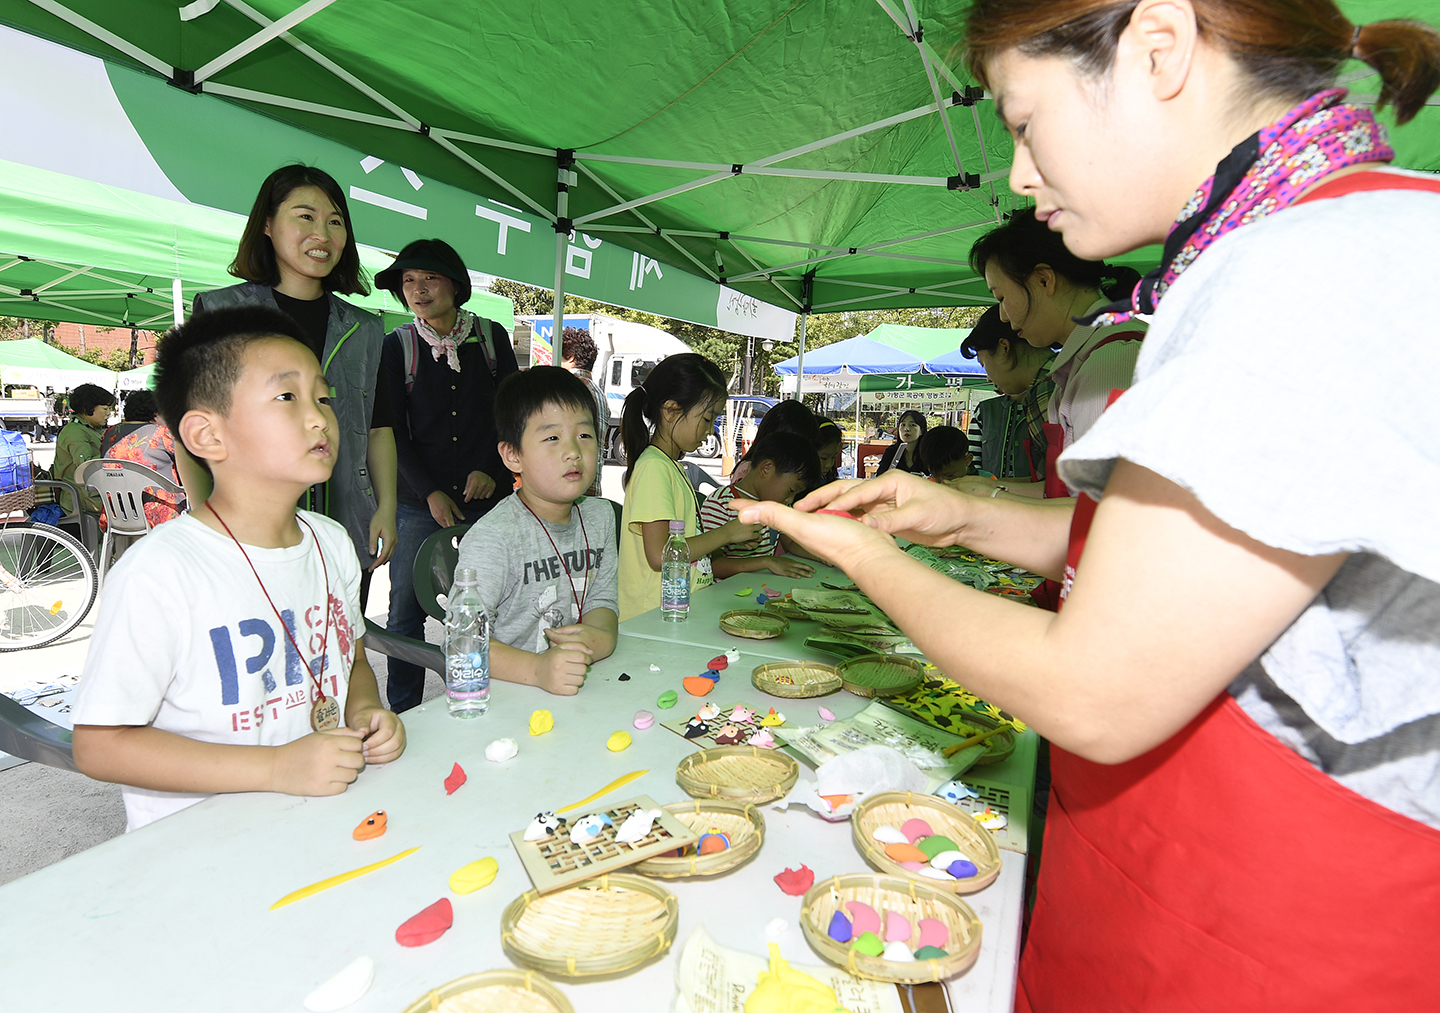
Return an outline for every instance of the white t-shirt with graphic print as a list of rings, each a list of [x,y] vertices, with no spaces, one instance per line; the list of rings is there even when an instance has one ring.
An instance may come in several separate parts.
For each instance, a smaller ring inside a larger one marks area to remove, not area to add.
[[[230,745],[280,746],[310,734],[310,708],[316,692],[311,677],[276,614],[277,609],[328,695],[344,708],[357,636],[364,633],[359,600],[360,565],[344,527],[316,513],[300,511],[319,539],[325,562],[304,522],[300,544],[285,549],[244,546],[274,604],[273,609],[236,543],[187,514],[157,528],[131,547],[108,575],[86,664],[75,697],[73,717],[75,725],[147,725],[197,740]],[[162,792],[123,786],[128,832],[200,801],[207,794]],[[329,634],[325,644],[328,572]]]

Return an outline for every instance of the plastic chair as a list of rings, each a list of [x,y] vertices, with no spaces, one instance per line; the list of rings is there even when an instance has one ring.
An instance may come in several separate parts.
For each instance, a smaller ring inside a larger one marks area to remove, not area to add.
[[[143,493],[146,488],[157,488],[167,493],[184,495],[184,489],[180,485],[150,468],[132,461],[101,458],[82,463],[76,470],[77,481],[99,494],[105,513],[107,526],[100,548],[99,565],[99,579],[102,587],[110,560],[113,539],[123,537],[129,542],[147,533],[152,528],[143,508]]]
[[[439,604],[438,597],[449,594],[458,560],[458,543],[472,525],[457,525],[437,531],[425,539],[417,552],[413,570],[413,587],[418,602],[429,616],[443,622],[445,618],[445,609]]]
[[[75,510],[62,516],[55,526],[62,529],[73,528],[73,535],[93,558],[97,555],[100,541],[100,530],[97,516],[83,512],[79,506],[80,501],[78,489],[75,484],[68,481],[55,479],[37,479],[34,483],[37,490],[44,488],[54,489],[57,493],[69,493],[71,503],[75,504]],[[55,502],[64,510],[64,498],[57,495]]]

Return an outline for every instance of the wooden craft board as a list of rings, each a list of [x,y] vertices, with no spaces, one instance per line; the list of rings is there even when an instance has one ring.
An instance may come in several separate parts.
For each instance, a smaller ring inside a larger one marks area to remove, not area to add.
[[[700,835],[670,814],[662,812],[645,838],[633,844],[616,842],[615,836],[627,818],[638,809],[661,809],[652,798],[643,795],[610,805],[590,807],[574,815],[560,833],[532,842],[524,841],[524,829],[511,833],[510,840],[537,891],[543,895],[610,872],[614,872],[663,853],[696,843]],[[592,814],[609,815],[613,825],[604,827],[595,841],[582,847],[571,842],[568,831],[577,819]]]
[[[725,725],[729,724],[728,716],[738,704],[753,710],[757,709],[741,701],[736,701],[722,708],[722,716],[707,722],[708,729],[706,733],[686,740],[700,750],[722,747],[714,738]],[[788,702],[773,697],[771,702],[758,709],[758,716],[755,720],[736,724],[744,734],[739,742],[724,745],[745,745],[747,737],[761,727],[758,722],[758,718],[767,716],[772,706],[780,715],[785,712],[778,704]],[[661,723],[663,727],[684,738],[686,727],[695,714],[685,714]],[[774,736],[783,725],[768,728]]]

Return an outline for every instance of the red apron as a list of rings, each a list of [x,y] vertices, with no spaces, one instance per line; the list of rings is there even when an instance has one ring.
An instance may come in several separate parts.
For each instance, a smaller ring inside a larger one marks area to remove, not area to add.
[[[1226,692],[1221,694],[1175,737],[1141,757],[1112,767],[1093,763],[1051,746],[1052,782],[1036,906],[1020,970],[1016,1009],[1023,1011],[1145,1011],[1220,1010],[1233,1013],[1344,1009],[1402,1011],[1440,1008],[1440,832],[1362,797],[1325,775],[1253,722]],[[1362,172],[1319,187],[1307,199],[1333,197],[1362,188],[1440,189],[1436,182]],[[1064,584],[1068,592],[1096,506],[1082,494],[1075,510]]]

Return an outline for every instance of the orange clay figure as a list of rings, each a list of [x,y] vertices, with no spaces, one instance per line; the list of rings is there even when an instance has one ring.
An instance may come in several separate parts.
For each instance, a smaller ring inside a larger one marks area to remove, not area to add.
[[[387,817],[385,812],[377,810],[356,826],[352,834],[354,840],[368,840],[380,837],[387,831]]]

